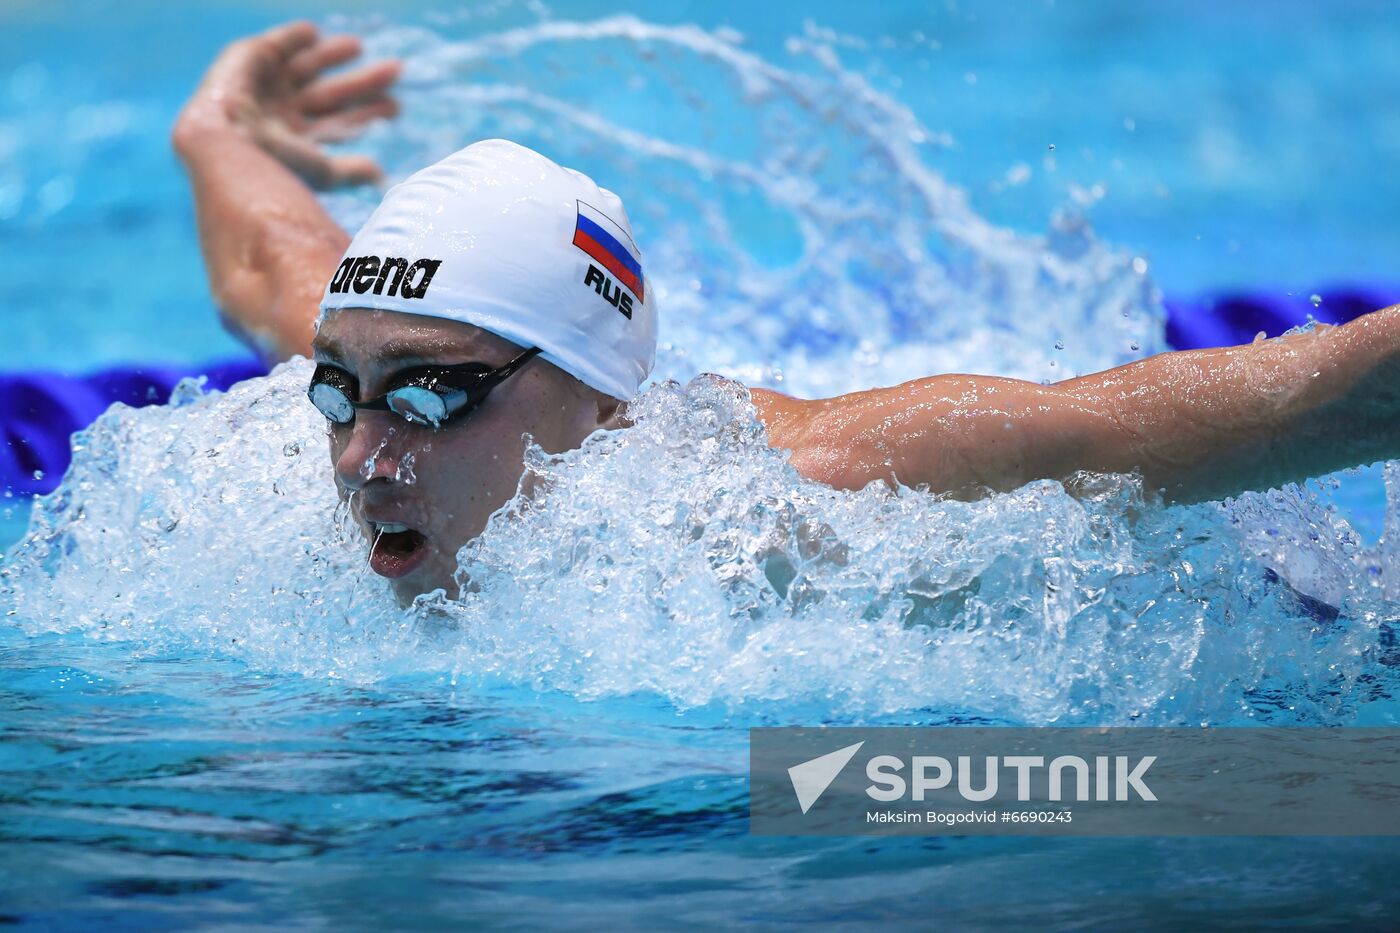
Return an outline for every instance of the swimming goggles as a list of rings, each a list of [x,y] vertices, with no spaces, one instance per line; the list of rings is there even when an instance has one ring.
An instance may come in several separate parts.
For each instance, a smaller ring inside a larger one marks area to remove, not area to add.
[[[542,350],[532,347],[497,369],[476,362],[445,366],[423,366],[406,369],[397,374],[390,389],[382,396],[362,402],[353,400],[359,393],[357,380],[343,369],[324,363],[317,365],[308,388],[308,399],[331,422],[338,425],[352,424],[357,410],[392,411],[412,423],[438,428],[469,413],[482,403],[493,389]]]

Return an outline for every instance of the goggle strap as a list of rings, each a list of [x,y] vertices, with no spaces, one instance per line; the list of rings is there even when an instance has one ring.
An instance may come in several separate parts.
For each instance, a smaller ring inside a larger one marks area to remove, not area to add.
[[[496,372],[495,379],[491,381],[493,385],[511,375],[536,355],[543,351],[538,347],[532,347],[516,357]]]

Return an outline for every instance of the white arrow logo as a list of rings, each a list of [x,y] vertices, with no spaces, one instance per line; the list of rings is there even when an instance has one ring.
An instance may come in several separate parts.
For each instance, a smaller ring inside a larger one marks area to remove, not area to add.
[[[803,814],[807,813],[863,745],[863,741],[788,768],[788,773]]]

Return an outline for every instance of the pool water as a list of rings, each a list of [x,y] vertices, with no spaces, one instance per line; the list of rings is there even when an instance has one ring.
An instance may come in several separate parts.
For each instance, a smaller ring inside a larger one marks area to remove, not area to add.
[[[550,494],[530,511],[507,510],[464,555],[476,598],[397,610],[336,506],[302,361],[218,395],[182,390],[174,405],[111,412],[76,440],[74,467],[52,497],[0,502],[0,606],[0,919],[46,927],[318,926],[708,927],[724,923],[1108,926],[1384,922],[1394,915],[1395,843],[1377,839],[765,839],[747,835],[747,730],[753,724],[1396,724],[1394,474],[1379,466],[1225,503],[1162,509],[1126,477],[1097,477],[1078,498],[1050,482],[971,504],[914,492],[842,494],[803,481],[766,445],[736,384],[700,371],[804,394],[836,392],[941,371],[993,372],[1049,381],[1165,350],[1159,288],[1190,295],[1237,287],[1317,290],[1390,276],[1396,173],[1400,137],[1384,106],[1400,83],[1400,27],[1376,7],[1056,6],[917,5],[762,16],[741,5],[582,5],[420,8],[334,20],[365,35],[375,53],[405,55],[404,118],[364,142],[398,176],[474,138],[506,134],[591,173],[626,199],[664,310],[656,381],[638,404],[638,426],[565,456],[531,458]],[[86,368],[138,359],[196,364],[239,351],[217,328],[204,288],[183,186],[162,137],[180,101],[218,45],[282,12],[88,5],[7,13],[0,231],[14,260],[0,368]],[[350,227],[373,206],[373,194],[347,192],[325,202]]]

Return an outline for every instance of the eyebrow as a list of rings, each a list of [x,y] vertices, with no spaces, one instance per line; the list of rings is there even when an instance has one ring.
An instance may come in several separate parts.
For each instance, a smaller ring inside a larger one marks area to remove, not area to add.
[[[426,344],[409,340],[399,340],[391,339],[377,348],[374,355],[377,362],[401,364],[418,362],[427,363],[439,363],[444,355],[464,357],[457,362],[482,362],[491,365],[487,360],[482,359],[480,350],[447,347],[455,353],[444,354],[444,347],[438,344]],[[329,339],[323,341],[318,338],[311,343],[313,351],[341,361],[347,358],[339,343]]]
[[[334,341],[327,339],[322,339],[319,336],[312,341],[311,348],[314,354],[327,356],[338,360],[343,359],[344,355],[339,345]]]

